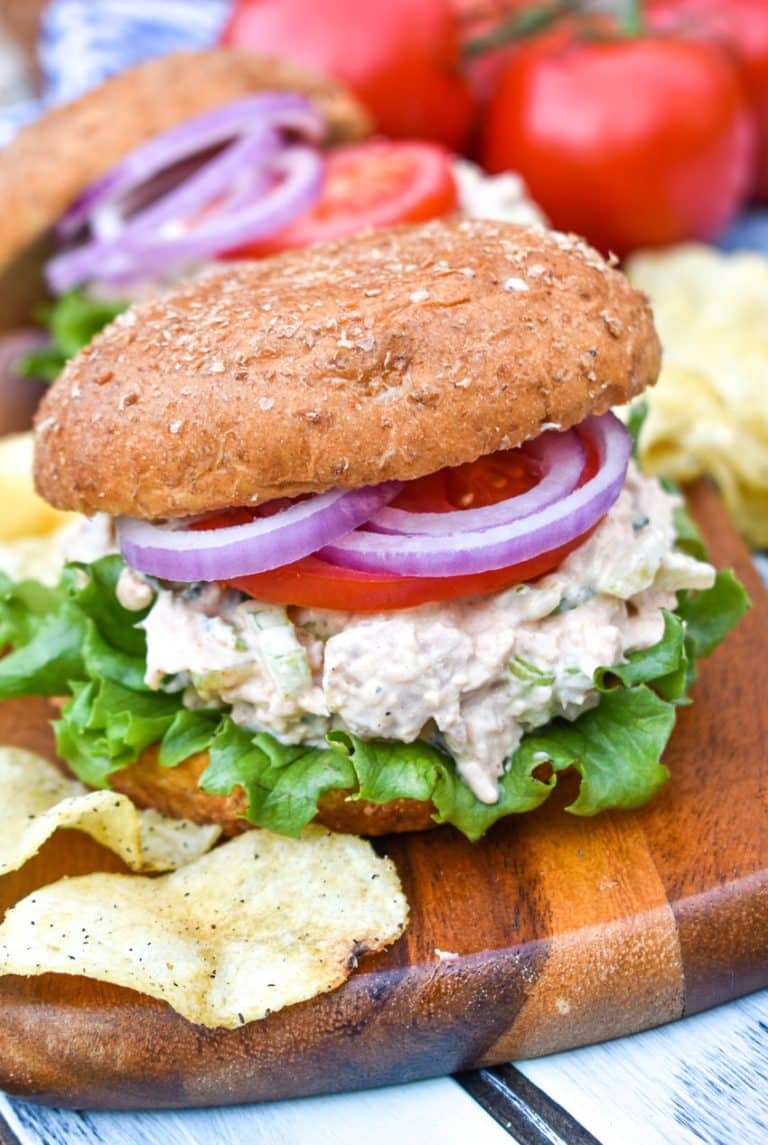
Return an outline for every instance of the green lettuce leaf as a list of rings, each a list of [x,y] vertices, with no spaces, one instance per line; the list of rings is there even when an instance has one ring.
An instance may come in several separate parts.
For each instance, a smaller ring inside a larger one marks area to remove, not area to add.
[[[381,805],[399,797],[424,802],[432,797],[438,777],[445,765],[446,757],[435,748],[421,741],[397,745],[398,751],[393,754],[391,742],[378,740],[364,741],[348,732],[336,730],[329,733],[327,738],[331,746],[348,755],[353,781],[350,785],[358,788],[357,797]]]
[[[181,707],[176,710],[173,720],[163,736],[158,758],[160,765],[164,767],[174,767],[191,756],[207,750],[210,745],[221,718],[220,713],[201,710],[191,710]]]
[[[531,761],[530,766],[519,761],[516,765],[514,755],[508,763],[508,769],[499,781],[499,798],[494,804],[481,803],[462,779],[451,761],[445,765],[433,794],[432,801],[436,808],[435,820],[440,823],[449,823],[455,826],[472,841],[479,839],[499,819],[511,813],[520,813],[533,810],[545,800],[555,786],[556,780],[554,776],[546,781],[539,780],[531,774],[540,765],[540,760]]]
[[[345,754],[333,748],[314,748],[303,745],[285,746],[266,733],[251,737],[252,751],[246,758],[246,768],[250,778],[243,784],[249,797],[249,819],[277,833],[295,835],[316,815],[319,800],[325,792],[333,790],[348,790],[354,787],[354,773]],[[218,764],[215,741],[211,754],[211,768]],[[206,790],[207,773],[201,778],[201,786]]]
[[[677,613],[685,625],[687,647],[691,664],[697,659],[708,656],[735,626],[751,605],[750,599],[744,587],[731,570],[719,570],[712,588],[697,593],[689,592],[679,592]]]
[[[51,612],[59,598],[59,590],[47,586],[33,580],[14,582],[0,569],[0,648],[13,644],[23,643],[31,637],[37,619]]]
[[[110,555],[91,564],[71,563],[65,567],[59,586],[72,601],[96,626],[105,642],[116,650],[134,657],[144,665],[146,658],[146,641],[143,629],[136,626],[146,617],[149,607],[139,612],[124,609],[117,599],[116,592],[117,582],[126,564],[119,555]]]
[[[94,682],[72,682],[72,698],[65,708],[61,719],[53,722],[57,751],[62,758],[67,760],[73,772],[85,783],[94,788],[108,787],[110,773],[132,762],[130,751],[115,754],[103,730],[90,727],[94,698],[99,686]]]
[[[83,781],[93,787],[106,787],[113,772],[135,761],[144,749],[161,741],[173,723],[179,707],[179,698],[162,693],[137,692],[111,680],[103,679],[72,683],[73,698],[62,709],[61,718],[54,723],[57,751],[72,764],[73,769]]]
[[[79,611],[64,600],[54,612],[38,617],[30,629],[27,641],[16,645],[14,651],[0,659],[0,698],[10,698],[30,694],[49,696],[66,695],[69,690],[69,682],[84,673],[82,650],[87,631],[87,622]]]
[[[639,440],[642,429],[649,412],[649,407],[646,399],[638,399],[632,403],[629,408],[626,423],[626,427],[632,438],[632,456],[637,462],[639,453]]]
[[[677,536],[677,545],[679,549],[698,560],[708,561],[708,553],[699,529],[684,506],[680,505],[675,508],[673,516],[674,524]],[[678,491],[672,482],[667,482],[672,491]]]
[[[92,298],[82,288],[65,293],[49,306],[42,308],[38,315],[39,321],[49,329],[51,344],[23,355],[16,364],[16,371],[21,377],[40,378],[51,381],[55,380],[68,360],[91,342],[94,336],[127,307],[128,302]]]
[[[223,719],[211,743],[209,765],[199,781],[202,790],[214,794],[226,795],[237,785],[244,789],[248,799],[248,819],[278,833],[296,835],[314,817],[319,799],[325,791],[353,786],[354,780],[343,754],[332,750],[283,745],[262,733],[256,736],[238,727],[228,717]]]
[[[14,650],[0,659],[0,698],[10,698],[26,694],[61,695],[69,692],[68,681],[84,675],[82,650],[87,630],[87,620],[71,600],[63,586],[49,588],[35,581],[13,582],[0,572],[0,647],[10,647]]]
[[[656,692],[666,700],[685,700],[688,658],[685,641],[685,625],[677,614],[664,610],[664,632],[660,641],[652,647],[630,653],[625,664],[608,668],[598,668],[594,678],[598,689],[604,693],[617,689],[621,683],[627,687],[652,681]]]
[[[34,581],[10,582],[7,577],[0,578],[0,632],[3,646],[9,644],[15,649],[0,660],[0,699],[27,694],[62,696],[70,693],[70,681],[107,678],[139,690],[146,690],[143,680],[145,671],[146,645],[143,631],[135,627],[146,613],[129,612],[121,607],[115,596],[116,582],[124,565],[120,557],[111,556],[89,565],[71,564],[65,568],[58,586],[49,588]]]
[[[659,760],[675,724],[675,708],[645,685],[615,689],[605,693],[597,707],[584,713],[573,722],[557,719],[540,732],[533,732],[524,737],[511,762],[511,769],[531,770],[544,760],[550,761],[556,774],[571,766],[582,775],[578,797],[567,809],[575,814],[589,816],[609,808],[633,808],[645,804],[667,780],[669,772]]]
[[[720,572],[711,590],[680,594],[678,611],[664,613],[664,635],[654,647],[630,654],[625,664],[597,669],[594,682],[602,694],[599,705],[572,722],[559,719],[524,737],[500,780],[498,801],[487,805],[474,796],[445,750],[425,742],[364,741],[344,730],[331,731],[322,746],[284,745],[267,733],[254,734],[236,725],[228,710],[187,710],[180,695],[149,691],[144,682],[146,647],[141,621],[146,614],[122,609],[114,592],[124,562],[112,555],[90,565],[69,564],[55,589],[30,581],[14,583],[0,573],[0,640],[14,649],[0,660],[0,698],[31,694],[69,697],[55,726],[58,751],[88,786],[109,787],[111,774],[133,762],[148,745],[159,744],[159,764],[172,768],[194,753],[209,751],[209,762],[199,784],[208,793],[226,795],[237,787],[245,791],[250,821],[274,831],[295,836],[314,816],[325,792],[344,791],[345,798],[382,804],[401,798],[433,802],[436,822],[452,824],[472,840],[481,837],[501,816],[535,809],[549,796],[564,769],[574,769],[580,776],[579,794],[568,810],[587,816],[608,808],[633,808],[647,801],[668,778],[660,759],[693,676],[695,657],[709,654],[749,606],[746,593],[731,572]]]

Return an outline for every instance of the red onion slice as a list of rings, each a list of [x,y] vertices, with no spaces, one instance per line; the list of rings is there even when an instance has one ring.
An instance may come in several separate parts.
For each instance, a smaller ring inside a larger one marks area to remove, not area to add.
[[[374,515],[367,524],[367,528],[378,532],[411,535],[443,536],[456,533],[470,532],[511,523],[541,510],[571,493],[578,483],[585,464],[585,452],[580,438],[574,430],[563,432],[547,431],[522,448],[539,462],[542,476],[538,483],[526,492],[491,505],[478,508],[445,512],[411,512],[388,505]]]
[[[267,193],[243,204],[237,213],[222,210],[212,214],[209,221],[194,230],[168,239],[136,233],[135,250],[145,256],[157,249],[162,262],[170,251],[176,258],[195,259],[231,248],[242,242],[250,242],[283,227],[297,214],[309,208],[320,194],[324,180],[324,162],[320,153],[312,147],[292,144],[267,162],[267,172],[278,181]]]
[[[85,224],[96,207],[119,200],[169,167],[239,137],[249,135],[265,125],[295,131],[305,138],[320,142],[325,129],[322,119],[306,98],[297,93],[285,92],[266,92],[244,98],[189,120],[137,147],[106,175],[88,187],[60,218],[56,228],[59,238],[71,237]]]
[[[266,189],[267,182],[263,168],[264,161],[277,154],[285,144],[277,131],[266,126],[262,130],[232,144],[178,184],[127,220],[112,203],[101,204],[91,215],[91,225],[95,235],[105,219],[109,221],[114,234],[128,227],[137,232],[157,230],[165,224],[171,224],[177,233],[189,228],[188,219],[201,209],[201,204],[212,203],[220,196],[232,196],[236,187],[261,192]]]
[[[136,279],[138,270],[133,259],[125,253],[126,243],[130,248],[131,236],[143,233],[152,240],[153,227],[156,232],[153,247],[165,237],[182,234],[189,228],[188,218],[219,197],[226,197],[227,205],[241,205],[263,194],[274,181],[268,177],[264,165],[267,159],[276,155],[283,146],[280,136],[270,127],[263,126],[250,136],[233,144],[180,184],[126,222],[119,205],[111,197],[98,204],[89,217],[93,240],[51,258],[45,269],[49,283],[57,293],[94,275],[94,266],[98,267],[97,275],[101,280],[109,282]],[[110,273],[109,269],[115,262],[119,269]],[[146,257],[142,270],[148,270]]]
[[[221,580],[267,571],[298,560],[360,525],[398,493],[403,483],[388,482],[377,486],[350,491],[334,490],[296,502],[269,517],[259,517],[246,524],[205,531],[157,525],[139,519],[120,517],[117,523],[121,551],[127,562],[136,570],[168,580],[183,582]]]
[[[324,176],[324,165],[321,155],[311,147],[294,145],[279,153],[269,164],[269,173],[280,180],[270,190],[235,210],[218,210],[193,230],[174,235],[152,233],[138,225],[128,224],[122,234],[110,241],[96,241],[74,251],[59,255],[49,261],[46,270],[48,283],[54,292],[61,293],[87,280],[113,285],[123,284],[160,274],[265,236],[287,225],[295,216],[311,207],[321,192]]]
[[[164,278],[187,265],[268,235],[313,206],[321,191],[324,171],[320,157],[311,147],[287,144],[282,133],[320,142],[325,124],[308,100],[297,93],[281,92],[249,97],[191,120],[137,148],[106,177],[90,187],[59,221],[59,237],[72,236],[84,223],[90,223],[92,239],[51,259],[45,270],[50,289],[59,294],[88,280],[114,287],[127,286],[158,276]],[[129,211],[130,196],[143,192],[145,200],[154,191],[158,197],[134,212]],[[206,153],[219,146],[224,149],[206,158]],[[168,188],[158,195],[158,181]]]
[[[460,576],[497,569],[532,559],[574,540],[595,525],[614,503],[622,488],[631,451],[631,438],[624,426],[612,413],[587,418],[581,425],[596,445],[600,467],[593,477],[564,498],[517,521],[476,531],[457,530],[447,536],[393,535],[358,530],[324,547],[317,555],[338,565],[363,571],[408,576]]]

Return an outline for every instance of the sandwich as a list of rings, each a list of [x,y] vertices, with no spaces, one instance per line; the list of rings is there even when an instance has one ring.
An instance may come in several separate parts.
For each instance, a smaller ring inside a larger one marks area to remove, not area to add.
[[[319,189],[322,162],[328,149],[365,139],[371,127],[366,112],[339,85],[285,62],[244,52],[213,50],[163,56],[133,67],[24,127],[0,156],[0,294],[3,329],[25,325],[46,294],[54,299],[46,317],[52,339],[30,338],[29,355],[21,359],[25,373],[53,379],[63,363],[150,282],[164,281],[217,247],[210,244],[211,212],[219,224],[230,222],[234,247],[258,230],[244,208],[262,204],[269,222],[268,191],[293,177],[295,211],[312,204]],[[167,234],[168,222],[185,226],[188,246],[181,250],[180,234]]]
[[[647,302],[612,265],[576,237],[497,222],[453,220],[399,228],[219,268],[124,311],[71,362],[44,398],[36,419],[37,488],[53,506],[86,514],[58,584],[0,581],[0,626],[9,652],[0,662],[0,696],[49,695],[61,764],[91,788],[110,787],[168,815],[219,824],[230,835],[255,826],[294,836],[313,820],[342,832],[372,835],[450,824],[475,841],[503,816],[534,810],[569,771],[579,780],[571,812],[583,815],[644,804],[669,778],[661,756],[695,676],[695,665],[735,624],[748,602],[733,574],[713,569],[678,493],[641,474],[632,459],[632,435],[612,411],[655,382],[660,348]]]
[[[164,287],[206,264],[225,258],[255,257],[377,228],[455,214],[459,211],[503,213],[523,222],[538,218],[516,176],[488,177],[433,142],[369,139],[370,122],[364,109],[339,85],[280,60],[218,49],[167,56],[136,66],[26,127],[0,156],[0,307],[6,327],[25,323],[47,291],[50,304],[43,310],[49,336],[35,329],[8,345],[11,361],[20,358],[24,376],[53,380],[64,364],[112,318],[150,287]]]

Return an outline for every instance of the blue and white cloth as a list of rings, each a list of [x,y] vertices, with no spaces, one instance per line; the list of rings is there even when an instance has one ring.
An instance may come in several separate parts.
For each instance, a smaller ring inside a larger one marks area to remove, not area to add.
[[[231,0],[52,0],[43,12],[38,50],[44,85],[41,100],[30,100],[5,108],[0,115],[0,145],[9,141],[20,127],[38,116],[46,107],[71,100],[112,75],[146,59],[176,51],[203,48],[216,42],[231,5]]]
[[[719,245],[725,250],[734,251],[755,251],[768,257],[768,210],[764,207],[743,212],[731,225],[719,241]]]

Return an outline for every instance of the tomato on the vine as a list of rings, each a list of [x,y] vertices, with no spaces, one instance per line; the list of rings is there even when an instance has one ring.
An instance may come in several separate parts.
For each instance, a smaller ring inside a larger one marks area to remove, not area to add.
[[[458,210],[458,195],[449,152],[438,143],[375,140],[338,147],[327,152],[325,185],[319,203],[270,237],[228,253],[233,257],[258,257],[291,248],[344,238],[371,227],[377,228],[447,216]]]
[[[369,110],[378,130],[393,138],[419,138],[437,140],[459,151],[468,134],[472,113],[472,97],[460,67],[458,35],[448,0],[389,0],[374,4],[361,0],[238,0],[221,36],[226,45],[293,60],[345,84]]]
[[[757,166],[754,187],[755,198],[768,202],[768,3],[764,0],[647,0],[646,18],[653,28],[667,32],[716,40],[727,47],[738,68],[756,122],[758,143]]]
[[[519,46],[503,74],[490,107],[484,151],[487,168],[494,172],[512,169],[521,173],[533,197],[557,228],[580,232],[601,249],[623,255],[638,247],[666,244],[690,238],[712,239],[726,226],[740,206],[751,183],[754,157],[754,129],[746,98],[733,64],[720,46],[698,40],[647,35],[625,36],[600,24],[592,36],[570,22]]]

